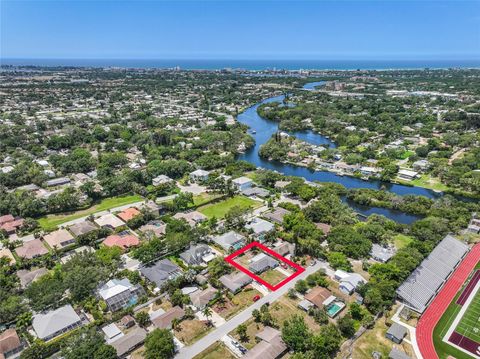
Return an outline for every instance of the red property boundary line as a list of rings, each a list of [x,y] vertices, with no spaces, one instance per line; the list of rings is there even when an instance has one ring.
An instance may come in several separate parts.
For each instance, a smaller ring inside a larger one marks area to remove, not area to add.
[[[477,264],[480,259],[480,242],[472,248],[435,298],[425,311],[420,319],[416,328],[416,336],[417,344],[424,359],[439,359],[434,347],[433,338],[433,332],[438,322],[442,316]]]
[[[227,262],[232,265],[269,289],[269,290],[274,291],[278,289],[305,271],[305,269],[299,265],[285,258],[279,254],[275,252],[269,248],[257,242],[253,242],[238,250],[223,259]],[[285,263],[292,267],[297,271],[274,286],[270,284],[235,261],[234,258],[254,247],[258,247],[263,251]]]

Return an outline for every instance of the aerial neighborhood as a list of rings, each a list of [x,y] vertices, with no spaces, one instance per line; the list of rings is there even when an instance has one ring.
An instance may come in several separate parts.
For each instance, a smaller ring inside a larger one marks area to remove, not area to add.
[[[414,327],[424,325],[421,317],[455,273],[477,253],[480,230],[479,70],[306,71],[272,70],[255,71],[243,70],[188,71],[176,69],[63,68],[6,66],[0,74],[0,358],[196,358],[421,358]],[[256,116],[276,127],[263,143],[245,113],[262,100],[283,95],[281,102],[264,102],[253,110]],[[309,142],[296,132],[318,135],[321,141]],[[321,81],[319,88],[306,89],[305,84]]]

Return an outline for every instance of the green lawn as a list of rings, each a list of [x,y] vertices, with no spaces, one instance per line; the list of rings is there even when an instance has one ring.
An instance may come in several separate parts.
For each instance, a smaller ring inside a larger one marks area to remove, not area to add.
[[[413,238],[409,236],[401,234],[397,234],[394,238],[394,244],[397,249],[400,249],[405,247],[414,240],[413,239]]]
[[[268,283],[272,285],[275,285],[279,283],[287,277],[284,274],[279,271],[274,269],[270,269],[260,275],[260,277]]]
[[[402,158],[400,159],[405,159],[410,157],[411,156],[415,154],[416,153],[410,150],[406,150],[408,151],[404,151],[400,157]]]
[[[193,196],[194,204],[194,206],[201,206],[206,204],[218,197],[220,196],[218,194],[202,193],[203,194],[195,195]]]
[[[125,205],[141,201],[143,200],[143,197],[136,195],[129,195],[131,196],[114,197],[105,199],[94,205],[86,209],[81,210],[62,214],[49,215],[45,217],[40,218],[38,221],[41,227],[45,230],[52,230],[56,228],[60,225],[66,222],[79,218],[90,215],[94,213]]]
[[[261,202],[253,200],[244,196],[236,196],[219,202],[211,204],[206,205],[198,208],[198,211],[204,214],[209,218],[215,217],[219,219],[224,217],[227,212],[233,207],[238,206],[242,208],[247,208],[251,207],[253,209],[262,206]]]
[[[428,175],[421,175],[421,177],[417,179],[407,182],[415,186],[426,188],[438,191],[445,191],[449,189],[450,188],[446,185],[440,182],[439,178],[434,178]]]

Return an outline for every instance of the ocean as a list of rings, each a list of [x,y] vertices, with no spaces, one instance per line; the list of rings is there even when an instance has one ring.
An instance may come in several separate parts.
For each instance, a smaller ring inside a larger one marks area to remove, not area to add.
[[[256,70],[276,69],[293,70],[303,69],[308,70],[316,69],[321,70],[353,70],[360,69],[364,70],[409,69],[419,69],[430,68],[434,69],[445,68],[480,68],[480,59],[462,60],[280,60],[228,60],[224,59],[212,60],[170,59],[22,59],[6,58],[0,60],[0,65],[17,65],[50,66],[106,67],[137,68],[171,68],[178,67],[182,69],[193,70],[237,69]]]

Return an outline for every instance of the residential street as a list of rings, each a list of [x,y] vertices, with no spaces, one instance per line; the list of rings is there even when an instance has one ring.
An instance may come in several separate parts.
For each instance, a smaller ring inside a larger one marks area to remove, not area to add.
[[[290,288],[294,287],[295,283],[300,279],[304,279],[309,275],[325,267],[324,263],[317,261],[317,263],[313,266],[306,267],[306,271],[279,289],[268,294],[234,317],[224,324],[220,326],[197,342],[190,346],[181,348],[179,352],[176,356],[177,359],[191,359],[227,334],[246,321],[252,316],[252,311],[256,309],[260,309],[261,306],[266,303],[271,303],[287,293]]]

